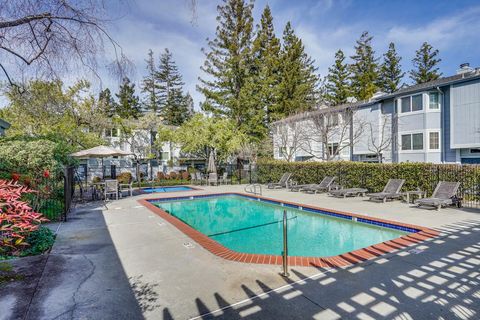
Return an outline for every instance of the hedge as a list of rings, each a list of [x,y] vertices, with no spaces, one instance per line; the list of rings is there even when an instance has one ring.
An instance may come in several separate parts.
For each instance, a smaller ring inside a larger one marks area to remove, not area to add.
[[[337,177],[337,183],[344,187],[359,187],[366,188],[371,192],[381,192],[389,178],[400,178],[406,180],[402,190],[414,190],[418,188],[431,194],[439,181],[456,181],[461,182],[460,193],[466,190],[480,190],[480,165],[466,165],[419,163],[404,163],[386,164],[339,161],[333,162],[290,162],[275,160],[258,160],[257,167],[258,183],[277,182],[284,172],[292,172],[292,179],[299,184],[318,183],[327,175]]]

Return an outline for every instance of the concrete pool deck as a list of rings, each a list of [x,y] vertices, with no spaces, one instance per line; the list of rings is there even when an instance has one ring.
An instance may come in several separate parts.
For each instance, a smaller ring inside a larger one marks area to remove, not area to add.
[[[291,279],[285,279],[279,275],[281,266],[238,263],[219,258],[204,249],[167,222],[137,203],[137,199],[220,192],[243,192],[243,186],[220,186],[185,192],[141,195],[110,202],[107,210],[98,204],[78,205],[67,222],[60,225],[55,246],[46,260],[44,269],[29,303],[19,311],[20,300],[26,299],[0,287],[0,299],[1,319],[19,318],[30,319],[186,319],[198,317],[209,319],[391,319],[416,319],[445,318],[474,319],[480,316],[480,212],[450,208],[439,211],[418,209],[397,201],[385,204],[368,202],[363,198],[336,199],[323,195],[313,195],[277,190],[264,190],[265,197],[328,208],[437,229],[442,233],[439,237],[350,267],[335,269],[318,269],[311,267],[293,267],[290,271]]]

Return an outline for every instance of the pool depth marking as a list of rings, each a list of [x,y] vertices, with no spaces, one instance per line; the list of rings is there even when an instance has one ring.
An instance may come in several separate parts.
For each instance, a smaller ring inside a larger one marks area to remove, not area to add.
[[[326,257],[314,257],[288,256],[288,262],[290,266],[338,267],[342,267],[368,260],[423,241],[438,236],[439,232],[431,229],[409,224],[402,223],[356,214],[307,205],[273,199],[260,196],[256,196],[233,192],[226,193],[204,194],[193,196],[195,198],[235,195],[278,205],[282,204],[290,207],[297,208],[302,207],[303,210],[320,214],[331,215],[362,223],[372,224],[389,228],[397,227],[407,231],[411,230],[416,231],[400,237],[349,252],[334,256]],[[170,223],[204,248],[214,254],[224,259],[238,262],[281,265],[283,257],[275,255],[255,254],[242,253],[232,250],[222,245],[216,241],[173,216],[153,204],[152,201],[164,201],[189,200],[192,196],[179,196],[177,197],[167,197],[147,199],[141,199],[137,201]]]

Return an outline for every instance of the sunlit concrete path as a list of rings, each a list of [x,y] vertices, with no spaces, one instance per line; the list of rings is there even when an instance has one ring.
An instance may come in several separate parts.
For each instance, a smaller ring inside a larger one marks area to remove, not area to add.
[[[173,195],[169,194],[142,195],[110,202],[107,209],[98,204],[77,206],[67,222],[60,225],[57,240],[51,253],[42,260],[45,266],[37,284],[29,292],[35,292],[29,297],[20,297],[0,289],[2,311],[0,318],[40,319],[185,319],[198,317],[209,319],[393,319],[435,319],[440,318],[478,319],[480,314],[480,212],[452,209],[437,211],[417,209],[399,201],[385,204],[368,202],[363,199],[335,199],[327,196],[264,190],[264,196],[436,228],[441,231],[441,237],[343,269],[291,268],[291,278],[287,280],[279,275],[280,266],[248,264],[224,260],[208,252],[167,222],[137,203],[138,199]],[[245,186],[222,186],[218,187],[202,187],[203,190],[175,193],[174,196],[218,192],[242,192]]]

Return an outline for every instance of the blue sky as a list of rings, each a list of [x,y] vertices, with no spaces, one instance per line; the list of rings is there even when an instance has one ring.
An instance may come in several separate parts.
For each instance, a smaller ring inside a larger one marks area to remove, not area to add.
[[[328,68],[333,62],[335,50],[342,49],[348,55],[352,54],[355,41],[365,29],[374,36],[373,44],[378,57],[386,50],[389,42],[394,41],[403,59],[402,63],[405,70],[410,70],[412,57],[422,42],[427,41],[440,50],[441,70],[445,75],[453,74],[461,62],[469,62],[474,67],[480,66],[480,1],[449,1],[403,0],[399,1],[363,0],[280,0],[274,1],[256,0],[254,14],[257,23],[264,7],[268,3],[272,9],[277,35],[280,36],[286,22],[291,21],[296,33],[303,39],[306,50],[313,58],[321,76],[325,76]],[[131,78],[138,86],[145,71],[145,60],[148,49],[153,49],[157,56],[166,47],[170,49],[184,77],[186,89],[193,95],[196,106],[203,98],[196,90],[197,78],[202,75],[200,68],[205,58],[200,49],[206,46],[206,38],[214,36],[216,25],[216,7],[222,0],[197,0],[197,18],[194,24],[191,23],[192,14],[188,4],[191,0],[133,0],[128,2],[128,8],[117,6],[119,12],[113,12],[116,18],[110,28],[111,35],[119,42],[125,52],[136,65],[136,71]],[[116,91],[117,84],[112,80],[107,80],[103,83]],[[118,6],[117,0],[112,0],[111,5]]]

